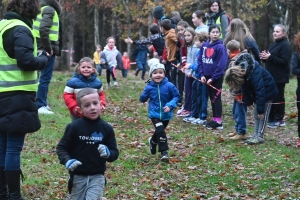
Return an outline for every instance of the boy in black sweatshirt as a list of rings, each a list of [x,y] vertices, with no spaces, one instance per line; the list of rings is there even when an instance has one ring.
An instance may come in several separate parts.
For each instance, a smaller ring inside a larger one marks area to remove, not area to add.
[[[91,88],[84,88],[77,93],[76,98],[77,103],[83,116],[83,117],[67,125],[65,132],[56,149],[61,164],[63,164],[69,170],[70,178],[68,183],[68,187],[71,199],[99,199],[103,197],[105,185],[105,179],[104,175],[106,168],[106,161],[111,162],[115,161],[118,157],[119,153],[113,128],[99,117],[101,112],[100,101],[97,91]]]

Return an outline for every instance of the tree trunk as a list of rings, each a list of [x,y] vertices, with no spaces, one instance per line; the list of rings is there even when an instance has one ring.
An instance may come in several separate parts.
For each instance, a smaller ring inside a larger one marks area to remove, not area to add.
[[[56,57],[55,68],[57,70],[68,70],[69,68],[73,63],[70,63],[70,52],[66,52],[66,50],[69,50],[74,49],[74,43],[73,45],[74,39],[74,31],[73,31],[75,23],[75,15],[71,12],[64,10],[61,15],[61,19],[63,32],[62,37],[61,35],[63,43],[62,46],[62,50],[61,57]]]
[[[97,8],[95,6],[94,11],[94,42],[95,46],[98,45],[100,40],[99,39],[99,13]]]

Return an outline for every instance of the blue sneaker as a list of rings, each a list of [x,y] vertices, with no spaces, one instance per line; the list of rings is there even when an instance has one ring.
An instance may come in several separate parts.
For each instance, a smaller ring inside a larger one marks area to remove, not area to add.
[[[276,122],[272,122],[268,124],[267,127],[272,128],[276,128],[280,125]]]
[[[183,118],[183,122],[184,121],[189,123],[195,120],[197,118],[192,117],[194,116],[191,116]]]
[[[191,122],[191,124],[198,125],[204,125],[204,122],[206,125],[206,120],[202,120],[199,118],[195,119],[195,120]]]

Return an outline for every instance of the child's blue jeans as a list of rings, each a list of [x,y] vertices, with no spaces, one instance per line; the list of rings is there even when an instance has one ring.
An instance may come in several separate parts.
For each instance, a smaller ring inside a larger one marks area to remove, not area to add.
[[[233,117],[235,121],[235,128],[238,134],[246,134],[246,122],[247,106],[243,103],[239,102],[235,100],[234,100],[232,108],[232,111]]]

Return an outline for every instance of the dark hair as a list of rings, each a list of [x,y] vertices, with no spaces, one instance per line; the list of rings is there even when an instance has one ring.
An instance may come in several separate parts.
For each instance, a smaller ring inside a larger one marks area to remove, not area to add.
[[[170,15],[171,18],[175,16],[179,16],[181,19],[180,14],[178,11],[172,11]]]
[[[212,4],[216,2],[217,3],[219,7],[219,11],[221,11],[222,10],[220,0],[210,0],[210,3],[208,5],[208,12],[211,13],[211,9],[210,8]]]
[[[201,10],[198,10],[193,13],[198,17],[196,18],[201,18],[203,23],[207,22],[206,21],[205,13]]]
[[[84,88],[80,90],[76,95],[76,100],[77,104],[81,109],[81,98],[87,95],[93,94],[97,94],[97,90],[96,90],[93,88]]]
[[[151,34],[155,34],[160,33],[160,30],[158,25],[154,24],[153,24],[149,26],[151,27],[149,28],[151,33]]]
[[[210,33],[213,29],[217,28],[221,33],[221,29],[220,26],[219,26],[215,24],[210,26],[208,32]]]
[[[15,12],[24,17],[35,20],[37,16],[40,12],[40,9],[39,0],[11,0],[8,4],[6,10],[7,11],[11,11]]]
[[[178,22],[182,20],[182,18],[178,15],[176,15],[171,18],[177,26]]]
[[[162,27],[167,31],[171,29],[172,27],[172,25],[171,20],[167,19],[165,19],[160,22],[160,26]]]

